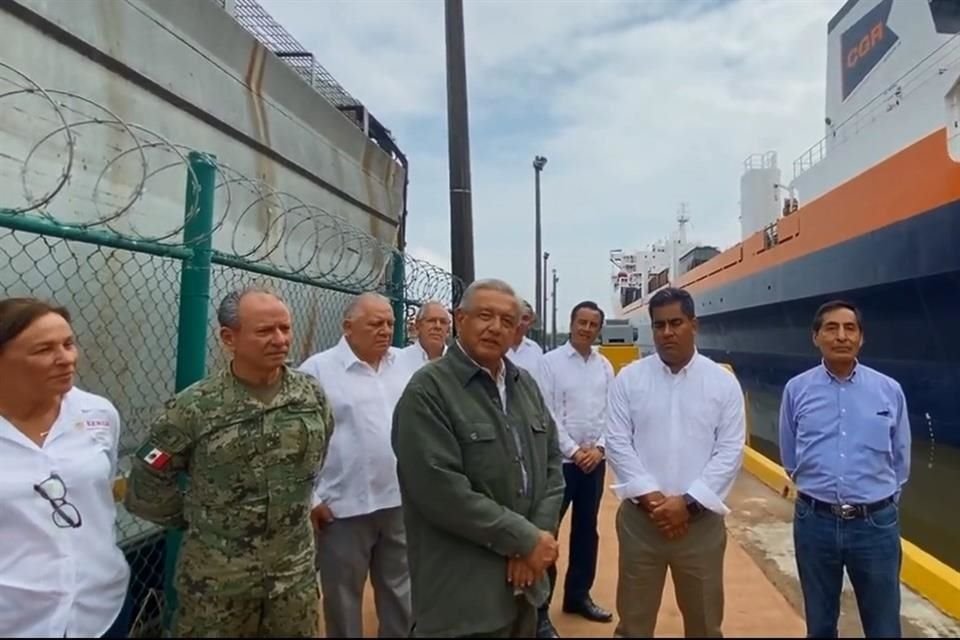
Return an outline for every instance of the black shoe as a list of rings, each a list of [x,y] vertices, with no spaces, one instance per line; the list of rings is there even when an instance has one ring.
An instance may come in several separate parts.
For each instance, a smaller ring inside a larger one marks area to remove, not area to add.
[[[558,638],[560,637],[553,625],[550,619],[547,615],[539,615],[536,633],[536,638]]]
[[[610,622],[613,618],[613,614],[596,605],[588,595],[584,599],[576,603],[564,603],[563,612],[579,615],[589,620],[597,622]]]

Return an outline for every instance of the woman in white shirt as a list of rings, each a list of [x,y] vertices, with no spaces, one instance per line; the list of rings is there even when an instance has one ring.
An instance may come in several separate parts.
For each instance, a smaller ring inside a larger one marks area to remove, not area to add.
[[[78,354],[67,311],[32,298],[0,299],[0,568],[0,637],[106,637],[124,635],[121,623],[130,572],[126,559],[116,543],[115,525],[116,509],[111,489],[116,470],[120,423],[118,412],[110,401],[73,387]]]

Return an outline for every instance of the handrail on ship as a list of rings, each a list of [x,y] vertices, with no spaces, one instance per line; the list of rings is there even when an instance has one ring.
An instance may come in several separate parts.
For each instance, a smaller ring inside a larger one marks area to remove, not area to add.
[[[943,61],[960,47],[960,34],[955,34],[902,74],[832,129],[830,134],[824,136],[805,151],[793,163],[793,180],[826,158],[826,143],[829,137],[834,137],[834,145],[841,145],[860,132],[865,119],[869,116],[876,115],[880,109],[884,114],[898,105],[901,100],[931,79],[939,77],[948,69],[960,63],[960,56],[948,61]],[[893,98],[893,104],[883,99],[884,97]],[[854,125],[858,125],[851,131]]]

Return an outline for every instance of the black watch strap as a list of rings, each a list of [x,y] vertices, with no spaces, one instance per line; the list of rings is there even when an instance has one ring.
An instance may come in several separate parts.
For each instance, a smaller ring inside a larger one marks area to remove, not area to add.
[[[684,497],[686,504],[687,510],[690,515],[696,515],[704,511],[704,507],[698,501],[688,494],[685,494]]]

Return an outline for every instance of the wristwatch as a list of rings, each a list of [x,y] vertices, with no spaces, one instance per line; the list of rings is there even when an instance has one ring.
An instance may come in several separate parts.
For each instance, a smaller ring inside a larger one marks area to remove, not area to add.
[[[698,501],[688,494],[684,494],[684,499],[686,503],[686,507],[688,512],[691,516],[695,516],[704,511],[704,507]]]

